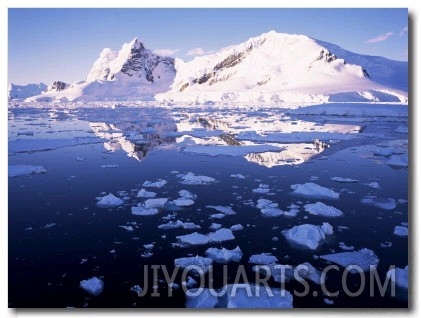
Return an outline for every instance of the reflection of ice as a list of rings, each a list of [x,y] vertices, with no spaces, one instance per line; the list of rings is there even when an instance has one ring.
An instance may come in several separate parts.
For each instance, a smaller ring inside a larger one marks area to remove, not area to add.
[[[296,165],[301,164],[309,160],[313,157],[321,153],[326,149],[326,145],[318,141],[313,142],[315,143],[306,143],[284,144],[276,144],[278,146],[286,148],[280,152],[273,152],[253,153],[245,155],[245,157],[248,161],[256,163],[265,166],[269,168],[276,166],[287,165]]]
[[[104,148],[108,151],[114,152],[122,149],[130,157],[134,158],[139,161],[143,160],[152,149],[163,144],[167,144],[175,142],[175,138],[167,136],[169,132],[173,133],[176,129],[176,126],[171,122],[161,122],[151,123],[147,121],[140,121],[136,122],[124,123],[120,125],[95,122],[90,123],[91,128],[97,136],[107,139],[108,141],[104,143]]]

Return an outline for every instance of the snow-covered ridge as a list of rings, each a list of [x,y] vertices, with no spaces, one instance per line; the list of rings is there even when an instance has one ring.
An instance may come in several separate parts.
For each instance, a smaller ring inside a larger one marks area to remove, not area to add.
[[[136,38],[122,46],[118,52],[107,48],[103,49],[84,81],[78,82],[58,90],[49,90],[33,97],[28,97],[27,102],[61,100],[67,101],[86,100],[155,100],[162,103],[188,103],[227,102],[267,104],[298,103],[314,104],[332,102],[385,102],[408,103],[407,85],[408,63],[361,55],[347,51],[333,44],[313,39],[304,35],[286,34],[270,31],[239,44],[230,46],[208,55],[197,57],[189,62],[157,55],[145,47],[141,41]]]

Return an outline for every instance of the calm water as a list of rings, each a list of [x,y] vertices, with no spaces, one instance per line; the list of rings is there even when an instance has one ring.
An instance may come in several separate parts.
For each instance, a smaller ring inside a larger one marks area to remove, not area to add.
[[[172,297],[167,297],[167,288],[161,271],[158,284],[161,297],[139,296],[129,289],[136,284],[145,287],[144,265],[165,265],[172,270],[176,258],[199,255],[204,256],[208,247],[241,248],[244,254],[240,263],[229,262],[229,283],[233,283],[238,265],[244,265],[251,283],[255,275],[248,260],[252,254],[271,253],[278,258],[280,264],[297,265],[308,261],[321,272],[329,263],[316,256],[344,251],[338,245],[340,241],[359,250],[365,247],[373,250],[380,260],[377,271],[383,282],[390,265],[403,268],[408,264],[408,238],[393,235],[394,227],[408,220],[408,168],[386,165],[388,158],[370,153],[372,145],[408,138],[406,133],[396,132],[396,128],[408,125],[405,119],[303,117],[285,116],[277,110],[218,110],[200,109],[119,108],[111,109],[52,110],[44,109],[14,109],[9,112],[9,165],[27,164],[45,166],[46,173],[9,178],[9,307],[184,307],[185,297],[182,289],[175,290]],[[203,154],[188,154],[185,150],[193,144],[220,145],[237,143],[235,132],[261,129],[262,120],[268,133],[290,125],[322,127],[328,124],[348,125],[353,124],[363,127],[358,138],[339,141],[325,141],[330,147],[310,156],[301,156],[299,160],[267,160],[277,156],[272,153],[265,159],[248,160],[242,156],[211,156]],[[328,306],[320,286],[310,282],[310,294],[305,297],[294,297],[294,307],[408,307],[408,299],[400,292],[394,297],[387,295],[370,297],[368,283],[360,297],[349,297],[342,292]],[[201,225],[200,233],[209,233],[211,223],[218,223],[227,228],[235,224],[243,224],[244,230],[234,232],[235,240],[214,244],[186,247],[173,247],[177,236],[195,232],[181,229],[161,230],[157,226],[176,219]],[[135,197],[144,182],[164,179],[168,183],[162,188],[144,188],[158,193],[157,197],[176,199],[180,190],[185,189],[197,195],[194,206],[171,211],[167,208],[152,216],[131,215],[131,208],[145,199]],[[327,221],[333,226],[334,234],[327,237],[315,251],[292,244],[283,237],[282,231],[303,223],[319,225]],[[322,200],[292,196],[290,185],[313,182],[340,193],[340,200]],[[264,217],[255,205],[259,198],[265,198],[278,203],[285,211],[290,204],[300,205],[300,212],[294,217]],[[331,205],[343,211],[343,216],[336,218],[309,215],[302,205],[318,201]],[[104,291],[98,296],[92,296],[78,286],[80,282],[94,275],[104,280]],[[190,172],[215,178],[218,182],[206,185],[186,185],[180,183],[180,175]],[[397,200],[396,208],[388,210],[360,203],[361,199],[368,195]],[[97,198],[109,193],[125,199],[124,205],[112,208],[97,208]],[[215,212],[205,205],[231,206],[237,214],[214,220],[208,216]],[[327,276],[327,286],[332,290],[340,290],[342,269]],[[214,264],[215,286],[222,287],[222,265]],[[349,288],[357,290],[361,279],[360,275],[349,275]],[[269,185],[272,195],[252,193],[261,183]],[[357,183],[339,183],[329,179],[336,176],[357,179]],[[152,257],[141,257],[146,250],[142,245],[155,242]],[[290,291],[301,288],[298,282],[290,281],[284,287]],[[381,188],[374,189],[366,185],[376,180]],[[119,225],[133,225],[134,231],[128,232]],[[245,179],[231,178],[230,174],[243,174]],[[151,290],[152,280],[149,271],[147,281]],[[270,286],[279,287],[279,283],[269,280]],[[391,247],[381,247],[384,242],[391,242]],[[174,281],[181,284],[181,274]]]

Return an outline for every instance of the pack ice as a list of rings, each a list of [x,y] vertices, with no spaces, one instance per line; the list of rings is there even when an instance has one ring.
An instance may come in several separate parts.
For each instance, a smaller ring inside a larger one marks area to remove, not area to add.
[[[330,261],[339,265],[345,268],[349,266],[358,266],[364,271],[370,271],[370,266],[374,266],[377,267],[379,260],[376,254],[372,250],[365,248],[358,251],[346,252],[337,253],[333,254],[321,255],[320,258]],[[351,273],[359,271],[355,268],[350,270]]]
[[[285,236],[285,238],[293,242],[307,247],[314,250],[317,249],[321,240],[325,239],[326,235],[333,234],[333,228],[329,223],[325,222],[321,225],[323,226],[318,226],[310,224],[304,224],[296,226],[290,229],[285,230],[281,233]]]
[[[304,184],[296,184],[289,186],[295,191],[291,192],[296,195],[301,196],[313,198],[326,199],[338,199],[340,194],[330,189],[326,188],[314,183],[306,183]]]
[[[317,202],[313,204],[308,204],[304,205],[304,209],[309,213],[313,215],[317,215],[329,217],[337,217],[342,215],[343,213],[342,211],[332,206],[329,206],[321,202]]]

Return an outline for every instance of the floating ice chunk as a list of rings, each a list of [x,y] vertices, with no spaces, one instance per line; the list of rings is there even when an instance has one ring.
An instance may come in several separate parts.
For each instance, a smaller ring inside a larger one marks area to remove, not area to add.
[[[348,246],[343,242],[339,242],[339,247],[343,250],[351,251],[355,249],[355,247],[353,246]]]
[[[408,167],[408,155],[406,154],[402,155],[395,155],[391,156],[389,160],[385,163],[392,166],[407,167]]]
[[[186,207],[194,205],[195,202],[192,200],[190,199],[180,198],[173,201],[171,202],[175,205],[179,207]]]
[[[231,174],[230,177],[233,178],[241,179],[245,179],[245,176],[241,174]]]
[[[234,226],[233,224],[230,228],[231,231],[239,231],[244,229],[244,227],[240,224],[235,224]]]
[[[263,285],[247,284],[229,284],[224,287],[226,291],[223,296],[219,297],[218,308],[289,308],[293,308],[293,295],[288,291],[277,288],[267,288]]]
[[[180,189],[179,194],[181,198],[195,200],[197,197],[198,196],[186,190],[181,190]]]
[[[156,208],[145,208],[143,205],[139,204],[140,205],[131,208],[131,213],[134,215],[145,216],[149,215],[153,215],[158,214],[159,210]]]
[[[213,242],[221,242],[235,239],[235,238],[231,230],[229,229],[223,228],[211,233],[209,233],[208,236],[210,241]]]
[[[400,126],[394,130],[396,131],[394,132],[403,133],[408,133],[408,127],[406,126]]]
[[[370,266],[378,266],[379,260],[375,253],[371,249],[364,248],[358,251],[346,252],[332,254],[322,255],[321,254],[320,258],[330,261],[339,265],[345,268],[349,266],[359,266],[355,268],[350,268],[350,272],[353,273],[358,272],[359,268],[365,272],[370,271]]]
[[[399,226],[399,225],[394,227],[394,234],[398,236],[408,236],[408,228],[404,226]]]
[[[232,261],[234,262],[238,262],[242,259],[243,254],[240,248],[237,246],[234,250],[229,250],[225,248],[220,249],[216,248],[208,248],[205,252],[206,256],[212,259],[213,259],[214,262],[218,263],[227,264]]]
[[[358,182],[358,180],[349,178],[337,177],[333,177],[330,179],[337,182],[346,183],[353,183]]]
[[[115,168],[120,166],[117,164],[107,164],[105,165],[101,165],[101,168]]]
[[[130,231],[128,232],[134,231],[134,228],[131,226],[119,225],[119,227],[126,230],[126,231]]]
[[[211,258],[202,257],[197,255],[194,257],[188,257],[175,259],[174,262],[175,266],[179,266],[182,270],[190,266],[195,266],[191,268],[191,273],[195,275],[208,272],[211,264],[214,262]]]
[[[130,291],[134,291],[133,292],[137,293],[138,297],[141,297],[141,295],[143,291],[142,287],[139,286],[139,285],[135,285],[131,287],[130,290]]]
[[[261,265],[273,264],[277,262],[278,262],[278,258],[269,253],[260,253],[262,254],[258,254],[252,255],[249,259],[249,263]]]
[[[158,208],[165,206],[168,200],[168,198],[150,198],[152,199],[147,199],[144,203],[144,205],[145,209]]]
[[[252,192],[260,194],[268,194],[270,190],[269,185],[265,184],[260,184],[258,188],[253,189]]]
[[[168,181],[161,179],[156,180],[158,181],[153,182],[149,181],[145,181],[143,184],[144,187],[151,187],[160,188],[164,186],[167,182]]]
[[[43,228],[43,229],[47,229],[53,227],[57,225],[56,223],[50,223],[46,224]]]
[[[272,200],[262,199],[258,199],[257,204],[257,208],[261,209],[266,208],[277,208],[278,206],[278,204],[271,201]]]
[[[175,220],[177,221],[169,221],[168,223],[159,225],[158,228],[164,230],[181,228],[186,229],[200,229],[201,227],[202,226],[189,222],[183,222],[179,220]]]
[[[390,198],[385,199],[383,198],[378,198],[366,197],[362,199],[361,198],[361,203],[378,207],[385,210],[392,210],[396,208],[396,202],[394,199]]]
[[[393,148],[391,147],[377,147],[373,152],[374,155],[377,155],[387,157],[391,156],[393,153]]]
[[[277,208],[272,208],[268,207],[270,208],[265,208],[261,209],[261,213],[266,217],[275,217],[280,216],[284,214],[284,211],[281,210]]]
[[[202,245],[207,244],[210,242],[210,238],[207,236],[196,232],[185,235],[179,236],[176,237],[181,244],[184,245]]]
[[[185,307],[188,308],[214,308],[218,303],[218,298],[215,293],[211,293],[210,289],[205,288],[201,290],[199,293],[197,288],[192,288],[194,289],[189,289],[187,293],[186,294],[186,300]]]
[[[309,224],[305,224],[299,225],[287,230],[285,230],[281,233],[288,239],[298,244],[303,245],[311,249],[315,250],[319,246],[319,242],[324,239],[326,235],[333,234],[332,226],[328,223],[323,223],[322,226],[318,226]]]
[[[97,201],[97,206],[101,208],[106,208],[115,207],[123,204],[124,202],[122,199],[118,198],[117,197],[110,193],[109,194],[103,197],[102,196],[98,202]]]
[[[321,202],[317,202],[313,204],[308,204],[304,205],[304,209],[309,213],[313,215],[319,215],[327,217],[337,217],[342,215],[343,213],[342,211],[332,206],[325,205],[325,204]]]
[[[8,177],[14,177],[26,175],[37,174],[45,173],[48,171],[42,166],[22,165],[10,165],[12,166],[8,166]]]
[[[387,272],[386,277],[391,279],[398,287],[408,290],[408,266],[407,266],[403,269],[398,267],[393,269],[391,269]]]
[[[217,214],[212,214],[211,213],[210,218],[218,219],[221,219],[225,217],[225,214],[219,213],[215,213]]]
[[[182,179],[181,183],[191,185],[204,185],[216,182],[216,181],[214,178],[206,176],[200,176],[195,175],[191,172],[190,172],[180,178]]]
[[[330,299],[326,298],[323,299],[323,300],[325,304],[329,305],[333,305],[334,303],[334,301]]]
[[[213,230],[214,231],[218,230],[223,226],[220,224],[216,223],[212,223],[210,227],[209,225],[209,229]]]
[[[236,214],[236,212],[232,210],[233,209],[229,206],[222,206],[208,205],[205,207],[216,210],[224,214],[225,215],[232,215]]]
[[[383,248],[387,248],[392,247],[392,242],[386,241],[381,243],[380,242],[380,246]]]
[[[326,188],[314,183],[306,183],[304,184],[296,184],[289,186],[295,191],[291,192],[296,195],[307,197],[325,199],[338,199],[340,194],[330,189]]]
[[[378,182],[372,182],[370,183],[364,184],[371,188],[376,189],[381,189],[381,188]]]
[[[104,286],[104,282],[100,279],[94,276],[94,277],[91,278],[86,280],[82,280],[80,283],[80,287],[87,292],[93,296],[97,296],[102,293]]]
[[[138,191],[137,197],[146,198],[152,198],[156,197],[157,193],[153,192],[146,191],[146,190],[142,188],[139,192]]]

